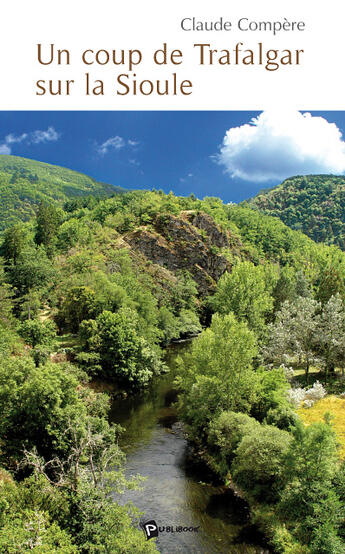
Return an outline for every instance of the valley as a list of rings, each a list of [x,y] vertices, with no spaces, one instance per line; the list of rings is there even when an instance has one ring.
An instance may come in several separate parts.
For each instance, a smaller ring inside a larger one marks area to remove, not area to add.
[[[128,553],[173,552],[273,552],[293,554],[338,554],[345,550],[344,438],[341,415],[343,409],[345,353],[345,254],[332,238],[339,212],[335,209],[331,232],[320,243],[258,208],[259,197],[242,205],[225,204],[217,197],[178,196],[160,191],[123,191],[68,170],[5,155],[0,158],[1,233],[0,246],[0,552],[33,550],[64,554],[94,552]],[[147,541],[139,524],[144,519],[155,519],[160,526],[201,527],[198,537],[161,534],[157,540]],[[341,182],[316,176],[330,190],[317,189],[327,204],[338,198]],[[292,200],[286,194],[281,216],[287,217]],[[266,195],[281,194],[284,184]]]

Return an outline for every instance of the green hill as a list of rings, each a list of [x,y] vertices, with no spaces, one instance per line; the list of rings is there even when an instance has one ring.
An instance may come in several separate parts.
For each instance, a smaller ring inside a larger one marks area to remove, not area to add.
[[[21,220],[26,222],[35,214],[36,208],[40,201],[45,200],[50,202],[55,201],[61,204],[71,198],[90,195],[102,196],[107,197],[124,189],[99,182],[81,173],[69,169],[15,156],[0,155],[0,231],[9,226]]]
[[[273,189],[261,191],[257,196],[247,201],[250,206],[259,209],[267,214],[278,217],[287,225],[293,229],[302,231],[317,242],[325,242],[329,244],[336,244],[345,250],[345,177],[329,175],[311,175],[291,177]]]

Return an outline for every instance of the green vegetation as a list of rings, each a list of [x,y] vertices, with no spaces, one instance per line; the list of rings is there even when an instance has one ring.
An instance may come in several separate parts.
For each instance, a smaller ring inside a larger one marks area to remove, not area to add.
[[[103,377],[113,380],[126,389],[140,388],[148,384],[154,374],[159,374],[159,361],[158,357],[145,338],[140,335],[140,321],[136,311],[129,308],[121,308],[115,313],[104,311],[94,320],[84,320],[81,325],[81,333],[86,351],[90,353],[93,361],[101,364]]]
[[[345,250],[345,178],[341,176],[325,175],[295,176],[286,180],[280,185],[270,190],[264,190],[255,197],[248,201],[250,206],[262,210],[264,213],[278,217],[287,225],[293,229],[302,231],[317,242],[324,242],[328,244],[336,244]]]
[[[127,487],[137,486],[138,480],[127,481],[123,474],[123,455],[117,445],[118,428],[107,423],[108,400],[102,395],[93,393],[80,382],[81,375],[73,366],[48,362],[37,367],[27,355],[19,359],[11,357],[2,359],[0,366],[0,433],[1,439],[0,462],[17,477],[16,483],[11,477],[0,479],[0,540],[1,552],[12,553],[32,551],[52,553],[125,552],[155,552],[155,545],[145,545],[143,534],[133,527],[133,521],[137,521],[137,513],[113,503],[109,495],[110,490],[123,490]]]
[[[107,198],[72,199],[60,205],[40,198],[36,218],[6,227],[0,248],[0,552],[154,552],[157,547],[136,528],[139,516],[135,508],[114,503],[108,492],[138,486],[140,479],[126,481],[123,468],[124,456],[118,447],[119,427],[108,424],[109,398],[102,393],[94,393],[88,384],[94,377],[110,383],[115,394],[126,395],[141,390],[164,370],[163,347],[174,340],[197,335],[187,355],[178,362],[179,413],[197,455],[201,453],[226,484],[235,484],[250,504],[254,520],[265,532],[278,552],[314,554],[338,554],[345,551],[345,472],[330,417],[303,425],[296,408],[306,409],[326,393],[321,383],[308,384],[309,374],[344,393],[344,382],[338,378],[345,366],[345,254],[336,245],[317,244],[301,232],[290,229],[283,222],[245,206],[225,205],[217,198],[178,197],[158,191],[134,191]],[[292,377],[293,368],[303,371],[308,390],[296,386],[303,377]]]
[[[182,391],[179,408],[190,438],[207,459],[213,469],[221,475],[225,481],[232,481],[241,491],[252,507],[254,520],[264,529],[278,552],[337,554],[344,551],[344,493],[338,483],[343,483],[344,468],[338,453],[336,436],[329,420],[304,426],[287,400],[286,392],[289,385],[282,368],[276,370],[261,368],[255,371],[252,347],[250,339],[248,356],[237,353],[249,339],[245,323],[237,323],[233,314],[222,316],[215,314],[210,329],[205,331],[194,341],[189,357],[180,371],[181,377],[178,382]],[[217,350],[217,361],[213,360]]]
[[[268,289],[264,266],[255,266],[252,262],[245,262],[236,265],[231,273],[226,273],[220,278],[215,295],[212,297],[211,304],[214,311],[221,313],[226,313],[233,312],[239,320],[247,322],[250,328],[259,334],[263,330],[265,323],[265,316],[273,309],[273,298]]]
[[[91,178],[75,171],[41,162],[14,156],[0,155],[0,231],[20,221],[28,221],[35,213],[40,202],[45,201],[49,203],[55,202],[61,205],[70,199],[90,196],[105,197],[124,190],[120,188],[98,182]]]
[[[202,436],[205,432],[211,417],[217,414],[223,409],[247,412],[254,401],[256,392],[255,382],[256,378],[251,366],[252,361],[257,352],[255,337],[245,323],[238,322],[232,313],[226,316],[214,315],[210,328],[206,330],[194,342],[190,353],[181,364],[180,377],[178,381],[179,387],[184,390],[183,400],[185,421],[189,423],[193,436]]]

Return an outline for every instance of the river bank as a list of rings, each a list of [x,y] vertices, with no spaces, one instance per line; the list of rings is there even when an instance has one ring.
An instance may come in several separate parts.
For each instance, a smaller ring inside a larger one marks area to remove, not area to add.
[[[167,350],[166,362],[170,369],[168,373],[157,378],[145,392],[132,398],[114,400],[111,412],[111,420],[122,425],[126,430],[120,440],[120,445],[127,455],[126,476],[138,473],[147,478],[142,491],[129,491],[116,500],[122,503],[131,502],[141,510],[145,519],[154,519],[160,527],[179,527],[198,528],[198,531],[174,532],[161,532],[157,540],[157,546],[162,554],[173,554],[178,552],[208,554],[216,553],[251,554],[262,554],[270,552],[264,538],[257,528],[251,524],[248,504],[233,491],[225,487],[199,456],[196,456],[191,446],[188,442],[178,421],[174,403],[177,397],[177,392],[174,387],[176,357],[189,347],[185,342],[170,346]]]

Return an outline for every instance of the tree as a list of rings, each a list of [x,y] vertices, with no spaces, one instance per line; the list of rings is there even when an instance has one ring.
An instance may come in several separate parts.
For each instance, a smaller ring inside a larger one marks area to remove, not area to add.
[[[71,520],[69,524],[69,532],[78,546],[80,552],[101,552],[130,554],[134,553],[147,554],[158,553],[154,540],[147,541],[142,531],[138,529],[139,525],[139,512],[135,507],[123,506],[116,502],[110,494],[83,481],[73,499],[71,510]]]
[[[13,553],[28,552],[50,554],[77,554],[77,548],[72,542],[72,538],[54,522],[51,522],[48,514],[41,511],[28,509],[19,513],[13,513],[5,519],[4,523],[0,528],[0,550],[4,553]]]
[[[92,238],[91,231],[90,227],[76,218],[71,218],[66,221],[60,226],[58,230],[57,245],[62,251],[66,251],[74,246],[79,242],[83,244],[87,244],[91,242]]]
[[[320,309],[320,304],[311,298],[305,297],[299,297],[296,302],[292,305],[292,328],[293,344],[294,352],[303,359],[304,359],[307,382],[309,381],[309,370],[311,362],[314,358],[315,346],[315,337],[319,322],[319,317],[318,313]]]
[[[81,325],[80,331],[82,339],[87,350],[98,354],[103,370],[103,376],[110,380],[128,388],[136,389],[147,385],[153,375],[160,372],[160,361],[155,351],[139,333],[139,319],[135,311],[129,308],[122,308],[116,314],[105,310],[94,320],[86,320]]]
[[[66,488],[71,491],[76,492],[84,481],[88,481],[96,488],[100,487],[118,492],[123,490],[132,483],[126,480],[123,471],[124,455],[118,445],[118,436],[121,428],[115,425],[110,426],[104,417],[88,416],[77,420],[71,420],[66,428],[66,435],[70,437],[70,448],[68,457],[63,458],[58,456],[48,460],[38,455],[36,449],[30,450],[24,450],[24,457],[21,461],[21,466],[31,468],[35,474],[43,475],[46,480],[55,486]],[[132,482],[136,484],[135,477]]]
[[[67,293],[60,310],[59,316],[64,322],[67,327],[73,332],[78,332],[80,325],[83,320],[94,318],[99,312],[99,308],[97,305],[96,295],[94,290],[90,287],[79,285],[71,288]]]
[[[299,270],[296,274],[296,296],[298,297],[309,298],[312,296],[310,288],[310,285],[303,272],[303,271]]]
[[[9,356],[14,354],[18,355],[22,354],[23,349],[23,345],[21,340],[18,334],[7,324],[0,321],[0,362]]]
[[[41,305],[41,295],[39,290],[35,289],[29,289],[27,293],[21,297],[20,302],[21,317],[29,320],[33,317],[37,316]]]
[[[178,315],[182,309],[191,309],[195,308],[196,299],[197,291],[197,286],[195,282],[191,276],[187,271],[178,271],[176,275],[177,275],[177,281],[175,285],[172,289],[172,306],[173,306],[175,315]]]
[[[257,387],[257,397],[251,409],[251,414],[258,420],[262,422],[269,415],[272,419],[273,415],[272,410],[276,419],[279,419],[279,413],[286,415],[286,411],[288,408],[287,391],[289,388],[289,384],[286,378],[283,368],[280,368],[268,370],[261,367],[257,371],[257,376],[258,380]]]
[[[296,297],[296,273],[293,267],[287,265],[280,269],[280,274],[277,282],[273,290],[272,294],[274,298],[274,310],[275,312],[279,311],[283,303],[286,301],[292,302]]]
[[[84,421],[87,414],[86,405],[83,400],[82,393],[78,388],[78,380],[67,365],[48,363],[37,368],[29,356],[19,358],[5,359],[0,362],[0,435],[2,440],[1,449],[3,465],[10,465],[21,458],[24,449],[29,450],[36,447],[39,454],[46,459],[50,459],[56,455],[61,457],[68,456],[71,443],[71,435],[66,431],[73,421]]]
[[[25,451],[20,467],[32,472],[30,476],[16,484],[10,477],[0,484],[1,489],[0,510],[0,543],[2,552],[23,552],[28,550],[39,553],[44,552],[48,554],[70,554],[80,552],[121,552],[130,554],[131,552],[152,553],[157,551],[154,542],[147,543],[142,532],[135,528],[139,518],[138,512],[134,507],[120,506],[113,498],[114,491],[118,494],[129,488],[135,489],[141,481],[140,477],[134,477],[129,480],[125,479],[123,466],[124,456],[118,446],[117,436],[119,430],[117,426],[110,427],[105,419],[93,416],[87,418],[87,426],[82,420],[75,420],[65,431],[71,438],[69,456],[63,458],[56,456],[52,459],[46,460],[39,456],[36,451]]]
[[[222,314],[233,312],[240,321],[246,321],[250,329],[259,334],[263,332],[266,316],[273,308],[273,299],[266,288],[265,271],[263,266],[255,266],[250,262],[241,262],[234,267],[232,273],[225,273],[218,282],[216,291],[211,300],[211,304],[214,310]]]
[[[37,319],[29,319],[22,323],[19,328],[19,333],[23,338],[29,346],[35,347],[38,345],[44,345],[48,346],[51,345],[56,337],[56,328],[55,324],[51,321],[47,320],[43,322]]]
[[[249,412],[256,396],[256,376],[252,368],[252,361],[257,352],[255,335],[248,327],[246,323],[237,321],[234,314],[220,315],[214,314],[210,328],[204,331],[194,340],[190,351],[180,364],[178,384],[183,391],[180,401],[180,408],[183,418],[193,429],[194,435],[205,434],[210,420],[220,411],[227,410]]]
[[[236,454],[236,450],[244,436],[252,431],[256,432],[260,426],[258,421],[244,413],[228,411],[224,411],[211,420],[208,431],[207,442],[213,455],[217,461],[217,469],[224,478],[229,473],[232,462]]]
[[[0,264],[0,323],[7,325],[12,320],[13,298],[14,294],[11,285],[6,282],[5,277],[4,267]]]
[[[310,364],[315,358],[316,336],[320,318],[318,313],[320,309],[320,304],[312,298],[306,297],[298,297],[294,303],[285,302],[277,314],[275,322],[269,326],[267,343],[263,350],[264,357],[268,360],[283,362],[282,358],[287,354],[297,356],[304,362],[306,376],[308,382]]]
[[[26,233],[24,228],[22,224],[17,224],[5,230],[1,249],[1,253],[8,265],[12,261],[15,265],[19,256],[23,250],[26,242]]]
[[[326,371],[326,378],[329,371],[334,372],[335,367],[338,362],[342,363],[345,353],[345,341],[344,337],[345,333],[345,315],[343,303],[339,293],[334,296],[332,296],[324,306],[320,318],[320,323],[318,327],[317,339],[321,350],[321,354]]]
[[[333,480],[335,491],[341,503],[344,511],[345,507],[345,463],[343,460],[339,466],[335,476]],[[345,541],[345,518],[343,517],[340,523],[339,534]]]
[[[61,214],[55,206],[44,201],[41,201],[39,205],[37,216],[37,227],[35,236],[35,240],[38,245],[42,245],[44,246],[49,257],[52,257],[57,240],[57,234],[60,222],[61,222]]]
[[[345,294],[344,279],[344,275],[340,272],[341,266],[334,261],[329,264],[321,271],[320,275],[316,294],[316,298],[323,304],[327,302],[332,296],[339,294],[344,298]]]
[[[19,254],[16,265],[10,269],[10,281],[12,285],[18,289],[18,293],[22,296],[27,294],[32,289],[42,289],[56,274],[56,270],[48,258],[44,248],[40,247],[37,248],[27,247]]]
[[[236,451],[236,455],[232,464],[232,475],[235,481],[248,492],[251,497],[268,502],[276,501],[279,492],[283,487],[285,480],[285,476],[283,460],[288,450],[291,440],[291,436],[288,432],[281,430],[269,425],[261,425],[249,428],[249,432],[244,435]]]
[[[335,434],[328,423],[314,423],[307,427],[300,423],[294,430],[292,441],[284,462],[284,471],[287,481],[278,505],[278,511],[282,518],[292,526],[294,533],[301,542],[309,546],[313,554],[337,554],[344,551],[344,547],[337,533],[342,517],[343,508],[333,482],[337,474],[339,463]]]

